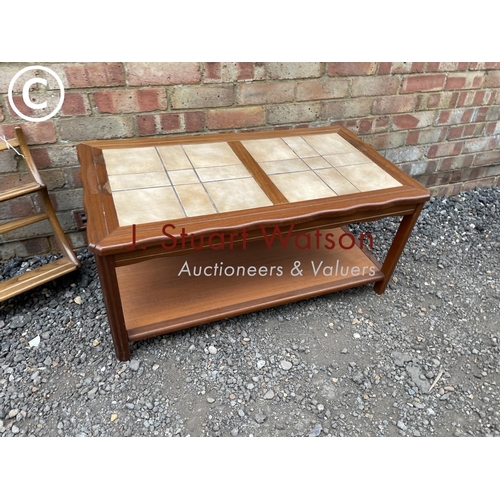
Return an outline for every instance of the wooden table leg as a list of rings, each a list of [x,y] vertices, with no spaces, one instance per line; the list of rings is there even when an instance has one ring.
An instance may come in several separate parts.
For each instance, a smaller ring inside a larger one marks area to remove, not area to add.
[[[107,312],[116,355],[120,361],[126,361],[130,359],[131,355],[128,334],[126,329],[116,272],[113,255],[104,257],[95,255],[95,257]]]
[[[394,239],[388,252],[381,270],[384,275],[384,279],[382,281],[375,283],[374,289],[378,294],[382,294],[385,290],[390,280],[408,239],[424,205],[424,203],[416,206],[415,213],[404,216],[399,227]]]

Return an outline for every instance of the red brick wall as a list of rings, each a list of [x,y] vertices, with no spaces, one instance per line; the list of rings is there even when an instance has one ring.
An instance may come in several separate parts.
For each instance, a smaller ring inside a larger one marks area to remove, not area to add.
[[[62,225],[76,247],[85,246],[85,233],[76,229],[73,210],[82,208],[82,190],[74,144],[86,140],[203,133],[233,130],[302,127],[341,124],[357,134],[406,172],[432,189],[434,195],[448,195],[476,187],[500,185],[500,63],[418,63],[367,62],[361,63],[48,63],[44,65],[57,73],[64,83],[66,95],[61,111],[49,121],[33,123],[20,119],[10,107],[7,97],[8,86],[14,75],[29,64],[0,63],[0,135],[13,136],[15,125],[22,125],[42,176],[47,182]],[[0,259],[47,251],[51,245],[45,225],[40,224],[6,235],[2,241]],[[0,183],[2,187],[12,185],[23,175],[12,158],[0,159]],[[29,200],[0,204],[0,221],[32,212],[33,205]],[[22,102],[21,89],[14,88],[16,106],[25,114],[37,115]],[[29,237],[38,237],[29,243],[24,240]]]

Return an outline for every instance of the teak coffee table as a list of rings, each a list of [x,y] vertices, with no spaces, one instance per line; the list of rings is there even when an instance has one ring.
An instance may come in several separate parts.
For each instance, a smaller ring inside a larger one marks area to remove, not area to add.
[[[343,127],[334,126],[322,128],[88,142],[78,145],[83,180],[89,248],[95,256],[117,357],[121,360],[130,360],[130,342],[241,314],[351,287],[372,283],[377,294],[383,293],[423,206],[430,196],[429,191]],[[404,216],[383,265],[367,251],[371,238],[351,236],[344,227],[349,224],[376,220],[387,216]]]

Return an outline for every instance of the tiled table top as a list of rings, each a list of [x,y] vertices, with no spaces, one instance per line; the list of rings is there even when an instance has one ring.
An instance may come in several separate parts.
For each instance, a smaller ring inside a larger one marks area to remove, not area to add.
[[[214,142],[203,144],[186,144],[103,150],[109,184],[119,223],[122,226],[271,206],[272,202],[228,143],[224,142]],[[323,134],[249,140],[242,140],[241,144],[289,202],[297,202],[402,186],[400,182],[395,179],[337,133]]]

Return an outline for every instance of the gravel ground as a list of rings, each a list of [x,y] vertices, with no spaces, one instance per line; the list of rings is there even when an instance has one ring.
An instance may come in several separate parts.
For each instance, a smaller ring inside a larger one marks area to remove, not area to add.
[[[132,361],[121,363],[115,357],[93,255],[86,251],[79,253],[82,270],[0,304],[0,436],[368,436],[500,436],[500,365],[499,361],[500,297],[500,188],[464,193],[456,197],[431,200],[425,207],[386,292],[379,297],[369,285],[201,326],[133,344]],[[397,220],[390,219],[356,228],[374,233],[376,254],[383,255],[394,233]],[[15,259],[0,266],[0,275],[7,278],[44,262],[44,256],[23,262]],[[29,342],[40,339],[37,347]]]

